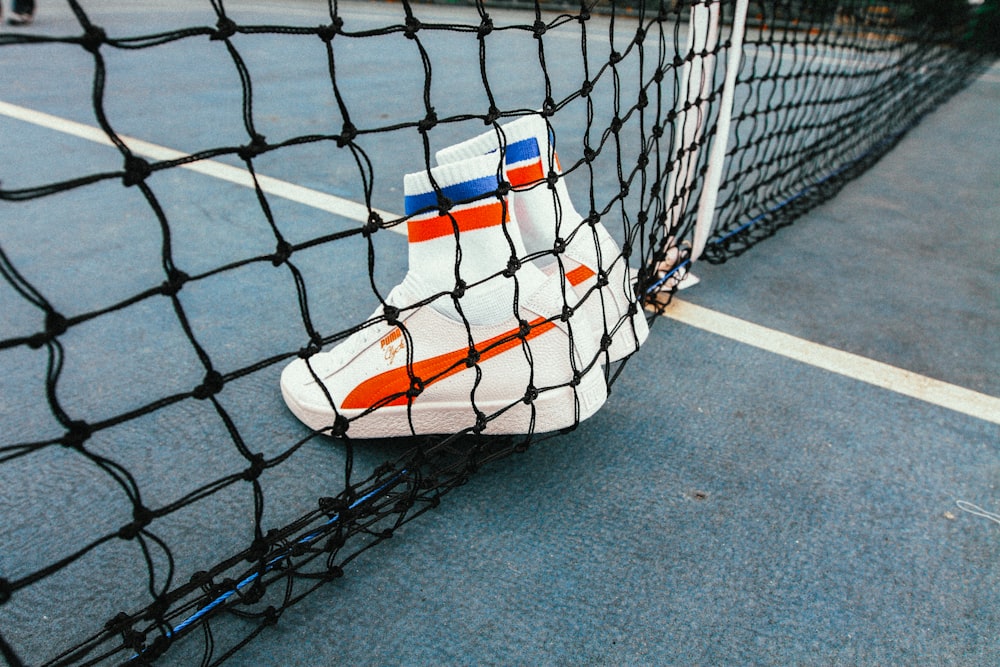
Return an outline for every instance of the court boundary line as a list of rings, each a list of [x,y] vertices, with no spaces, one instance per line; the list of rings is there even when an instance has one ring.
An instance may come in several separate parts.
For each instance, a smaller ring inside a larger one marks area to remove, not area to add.
[[[830,372],[995,424],[1000,424],[1000,398],[942,381],[859,355],[823,345],[682,300],[675,297],[663,312],[663,316],[690,326]]]
[[[266,193],[366,224],[369,218],[369,208],[354,201],[257,173],[256,177],[261,189]],[[46,113],[0,101],[0,114],[21,121],[103,145],[116,148],[102,129]],[[255,188],[253,178],[248,170],[209,159],[203,159],[179,165],[183,168],[251,189]],[[117,134],[118,138],[135,154],[158,161],[180,160],[190,157],[190,154],[125,135]],[[385,221],[400,219],[399,215],[372,208]],[[402,235],[406,234],[406,225],[394,225],[386,228]]]
[[[690,326],[830,372],[992,423],[1000,424],[1000,398],[948,383],[865,357],[826,346],[675,298],[664,311],[663,316]],[[369,208],[352,201],[257,173],[257,180],[264,192],[359,222],[368,222]],[[0,101],[0,114],[52,130],[108,146],[115,146],[101,129],[42,112]],[[180,165],[185,169],[245,187],[254,188],[253,177],[247,170],[207,159]],[[134,153],[157,160],[174,160],[186,157],[185,153],[131,137],[117,135]],[[399,215],[372,209],[386,220],[398,219]],[[406,233],[404,224],[388,228],[402,235]]]

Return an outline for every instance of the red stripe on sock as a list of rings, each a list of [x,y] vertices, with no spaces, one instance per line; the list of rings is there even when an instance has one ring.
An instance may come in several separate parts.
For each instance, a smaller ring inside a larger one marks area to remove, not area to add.
[[[425,241],[440,237],[453,235],[457,225],[459,233],[497,225],[508,221],[505,209],[501,202],[493,202],[473,207],[454,211],[445,215],[422,219],[408,221],[408,240],[412,243]]]
[[[507,178],[513,187],[519,187],[534,183],[544,179],[544,174],[540,160],[524,166],[508,169],[507,174]]]

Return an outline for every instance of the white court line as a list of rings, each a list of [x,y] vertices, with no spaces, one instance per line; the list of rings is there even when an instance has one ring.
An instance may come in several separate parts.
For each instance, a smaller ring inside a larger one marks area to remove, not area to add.
[[[842,375],[990,422],[1000,424],[1000,399],[920,375],[857,355],[824,346],[683,301],[674,299],[663,315],[677,321],[835,373]],[[258,180],[265,192],[361,222],[368,221],[368,209],[355,202],[258,174]],[[100,129],[0,101],[0,114],[109,146],[113,144]],[[182,165],[188,169],[246,187],[253,187],[251,176],[246,170],[209,160]],[[157,160],[171,160],[185,157],[184,153],[129,137],[120,137],[135,153]],[[394,214],[377,211],[386,221],[398,218]],[[390,228],[405,233],[404,224]]]
[[[984,394],[921,375],[858,355],[828,347],[687,302],[675,298],[665,310],[664,316],[700,329],[822,369],[989,422],[1000,425],[1000,398]]]
[[[257,180],[262,190],[266,193],[299,203],[343,217],[364,223],[368,221],[369,211],[367,207],[354,201],[321,192],[257,173]],[[101,129],[52,115],[0,101],[0,114],[49,129],[108,146],[115,146]],[[254,188],[253,178],[247,170],[212,160],[205,159],[181,165],[183,168],[248,188]],[[134,154],[158,161],[183,159],[189,155],[179,151],[123,135],[118,135]],[[386,221],[398,219],[400,215],[376,209],[372,209]],[[406,225],[393,225],[387,229],[406,235]]]

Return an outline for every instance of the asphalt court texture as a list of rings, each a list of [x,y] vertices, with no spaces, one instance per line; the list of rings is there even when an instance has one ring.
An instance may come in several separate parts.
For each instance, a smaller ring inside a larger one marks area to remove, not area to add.
[[[1000,230],[996,213],[1000,180],[1000,72],[996,65],[907,134],[896,148],[836,197],[743,256],[718,266],[695,265],[700,284],[680,294],[683,303],[653,324],[649,339],[619,378],[604,409],[573,432],[486,467],[431,511],[348,565],[345,578],[310,595],[231,659],[234,665],[551,664],[912,664],[993,665],[1000,661],[998,583],[1000,448]],[[162,280],[157,230],[145,204],[116,183],[83,188],[27,203],[4,204],[0,243],[20,268],[67,309],[83,311]],[[92,127],[92,62],[76,47],[0,48],[0,139],[5,189],[121,166],[118,151],[96,143],[77,124]],[[231,63],[204,59],[183,42],[136,53],[109,54],[108,112],[119,133],[179,152],[245,141]],[[41,465],[0,468],[0,576],[23,575],[65,555],[66,547],[123,524],[121,500],[99,479],[74,475],[70,463],[49,458]],[[144,581],[142,556],[122,546],[20,592],[0,609],[0,633],[30,665],[41,662],[144,594],[116,592],[114,581]],[[93,411],[189,387],[183,371],[193,362],[168,310],[149,305],[141,325],[127,318],[113,323],[122,345],[105,355],[107,331],[82,328],[65,371],[63,399]],[[229,368],[300,343],[294,290],[264,269],[249,268],[234,281],[204,282],[185,302],[216,363]],[[175,168],[152,179],[175,229],[175,259],[190,273],[255,251],[268,237],[242,211],[260,212],[252,191],[214,175]],[[265,41],[249,50],[261,132],[271,138],[340,129],[322,82],[328,80],[321,48],[282,71],[292,41]],[[174,438],[140,422],[131,433],[138,473],[151,505],[209,474],[202,468],[235,466],[221,431],[196,415],[167,410]],[[299,200],[271,198],[275,213],[303,238],[357,223],[316,207],[329,196],[356,202],[355,165],[319,146],[302,146],[260,159],[258,172],[308,190]],[[372,312],[363,243],[339,253],[335,272],[321,253],[299,257],[314,302],[336,302],[330,311],[314,308],[317,327],[329,330]],[[312,441],[275,472],[267,513],[276,526],[292,519],[343,478],[343,455],[331,441]],[[169,528],[180,571],[230,553],[250,496],[233,490],[220,494],[210,508],[182,514]],[[261,451],[303,434],[277,395],[277,369],[227,387],[243,429]],[[53,427],[37,383],[24,380],[45,373],[42,358],[27,353],[5,356],[0,416],[13,443]],[[93,3],[92,19],[113,34],[145,34],[185,25],[214,25],[211,7],[192,0],[154,8],[119,2]],[[386,52],[357,50],[351,102],[354,113],[406,117],[403,101],[421,84],[375,64]],[[372,203],[389,211],[402,209],[402,174],[421,167],[400,144],[397,159],[377,163]],[[274,5],[231,3],[268,23],[319,22],[325,3],[290,2]],[[813,363],[828,350],[849,353],[890,380],[880,385]],[[390,288],[405,272],[404,238],[385,232],[381,248],[404,261],[379,263],[379,284]],[[36,33],[71,34],[79,29],[67,8],[41,5]],[[0,293],[4,327],[15,330],[35,315],[7,290]],[[395,4],[341,4],[341,11],[358,23],[399,11]],[[384,441],[358,454],[357,467],[372,467],[399,453]],[[461,82],[443,78],[442,115],[462,107]],[[172,648],[162,664],[199,664],[200,645]],[[538,82],[529,76],[504,90],[509,105],[528,99]],[[468,58],[458,40],[436,47],[435,58]],[[922,399],[890,388],[910,382],[938,387]],[[420,15],[447,20],[466,10],[418,6]],[[474,130],[460,124],[440,130],[442,146]],[[558,73],[558,50],[580,47],[554,39],[549,65]],[[372,155],[392,156],[390,147],[372,145]],[[397,95],[370,95],[393,82]],[[740,337],[741,322],[759,326]]]

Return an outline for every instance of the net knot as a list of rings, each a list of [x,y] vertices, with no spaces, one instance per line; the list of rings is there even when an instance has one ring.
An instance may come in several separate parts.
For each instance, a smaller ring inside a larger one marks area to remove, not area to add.
[[[479,434],[486,429],[488,423],[486,415],[481,411],[477,409],[476,412],[476,422],[473,428],[473,433]],[[470,463],[471,466],[476,464]]]
[[[144,632],[138,631],[132,628],[129,628],[121,632],[123,646],[137,652],[144,650],[146,636]]]
[[[143,158],[132,155],[128,155],[125,159],[124,168],[123,183],[127,188],[138,184],[142,182],[152,173],[152,169],[149,163]]]
[[[146,620],[162,620],[167,612],[170,606],[169,602],[164,597],[159,597],[152,602],[147,608],[143,616]],[[164,637],[158,637],[158,639],[167,639]]]
[[[416,37],[416,33],[421,29],[421,23],[415,16],[407,16],[405,23],[405,36],[409,39],[413,39]]]
[[[379,230],[383,226],[384,222],[381,216],[376,211],[370,211],[367,222],[362,229],[362,234],[367,238]]]
[[[616,51],[612,51],[609,56],[609,62],[611,65],[615,65],[623,60],[623,56],[620,52]]]
[[[565,239],[557,237],[553,243],[553,250],[554,254],[561,254],[565,252],[567,245]]]
[[[266,585],[263,584],[259,576],[247,590],[241,590],[238,586],[236,589],[237,595],[239,595],[240,599],[244,604],[251,605],[258,603],[263,598],[267,591]]]
[[[308,345],[300,349],[297,354],[299,358],[305,359],[309,358],[320,351],[321,347],[318,343],[314,341],[310,341]]]
[[[561,321],[567,322],[571,319],[574,313],[574,309],[568,305],[564,305],[560,317]]]
[[[207,372],[202,384],[195,388],[193,392],[194,398],[201,400],[205,399],[220,392],[224,385],[224,380],[221,374],[214,369]]]
[[[238,153],[239,157],[245,161],[247,161],[263,153],[268,150],[268,146],[265,137],[259,134],[254,134],[250,143],[239,148]]]
[[[479,26],[477,34],[480,39],[488,35],[493,31],[494,25],[492,19],[485,15]]]
[[[67,432],[61,440],[61,444],[66,447],[73,449],[81,450],[84,442],[88,440],[92,433],[92,429],[86,421],[78,420],[70,422]]]
[[[479,352],[474,348],[470,348],[468,356],[465,362],[467,368],[471,368],[475,366],[480,360],[481,356]]]
[[[605,333],[601,336],[600,345],[600,351],[605,352],[609,349],[613,341],[611,334]]]
[[[137,631],[132,626],[133,620],[131,616],[124,612],[119,612],[117,615],[105,624],[105,628],[111,632],[121,634],[123,645],[137,652],[142,650],[144,646],[146,636],[144,632]]]
[[[532,385],[528,385],[522,400],[525,404],[531,404],[538,398],[539,394],[537,388]]]
[[[393,326],[399,324],[398,317],[400,312],[398,308],[386,303],[383,309],[383,313],[387,323],[388,324]]]
[[[491,106],[484,120],[484,125],[491,125],[497,122],[501,116],[500,110],[495,106]]]
[[[272,264],[276,267],[286,262],[292,254],[292,247],[285,239],[278,242],[275,253],[272,256]]]
[[[154,640],[143,652],[140,657],[141,660],[146,661],[146,664],[154,664],[166,651],[170,645],[170,641],[165,635],[159,635]]]
[[[46,314],[45,321],[45,336],[50,340],[66,332],[68,328],[68,323],[65,317],[58,312],[49,310]]]
[[[539,19],[534,22],[532,27],[535,37],[539,38],[546,33],[547,27],[545,23]]]
[[[216,30],[212,35],[210,39],[214,41],[221,41],[230,39],[237,32],[237,24],[227,17],[223,17],[216,23]]]
[[[108,630],[115,633],[121,632],[131,626],[132,620],[128,614],[124,612],[120,612],[107,622],[106,622],[104,627]]]
[[[411,399],[418,397],[423,392],[425,385],[421,378],[414,376],[411,380],[410,387],[406,392],[406,396]]]
[[[102,44],[106,42],[107,38],[105,31],[101,28],[97,26],[89,25],[80,41],[81,45],[88,51],[96,54]]]
[[[333,20],[331,24],[317,27],[317,34],[321,40],[328,43],[333,40],[335,36],[341,32],[343,27],[343,19],[337,15]]]
[[[277,610],[273,605],[269,605],[263,613],[263,617],[261,622],[263,626],[272,626],[276,625],[279,619],[279,614]]]
[[[242,477],[245,481],[253,481],[257,479],[266,468],[264,456],[262,453],[257,453],[250,457],[251,462],[250,466],[243,472]]]
[[[503,277],[509,278],[513,277],[522,265],[521,261],[515,256],[511,256],[508,261],[507,266],[503,273]]]
[[[193,573],[188,582],[199,587],[212,586],[212,576],[206,571],[200,570]]]
[[[454,203],[451,199],[444,195],[443,192],[437,192],[437,204],[438,214],[443,216],[447,214],[449,210],[453,207]]]
[[[451,295],[454,299],[460,299],[464,297],[466,293],[467,287],[467,283],[460,279],[456,281],[455,288],[452,290]]]
[[[621,118],[617,116],[615,116],[612,121],[610,127],[611,131],[615,134],[618,134],[621,130],[623,126],[623,122]]]
[[[317,500],[320,511],[331,518],[342,514],[349,509],[349,505],[347,501],[341,498],[329,497],[321,497]]]
[[[591,163],[595,160],[597,156],[597,152],[592,148],[588,146],[584,150],[584,158],[587,163]]]
[[[351,143],[357,137],[358,131],[354,125],[348,121],[344,123],[340,134],[336,139],[337,146],[341,148]]]
[[[168,276],[168,280],[163,283],[160,290],[165,296],[173,296],[177,294],[189,278],[187,274],[176,269],[170,269]]]
[[[423,119],[418,124],[418,128],[423,134],[436,126],[438,122],[438,118],[434,110],[432,108]]]
[[[592,82],[586,79],[581,86],[580,93],[582,97],[588,97],[592,92],[594,87]]]
[[[153,513],[148,509],[138,504],[133,510],[133,521],[121,527],[116,535],[120,538],[127,541],[135,539],[140,533],[153,519]]]
[[[331,437],[339,438],[344,436],[348,431],[350,424],[349,420],[342,415],[337,414],[333,424],[331,427],[330,432]]]
[[[403,513],[409,510],[414,506],[415,502],[411,497],[407,497],[397,501],[393,506],[393,511],[397,513]]]

